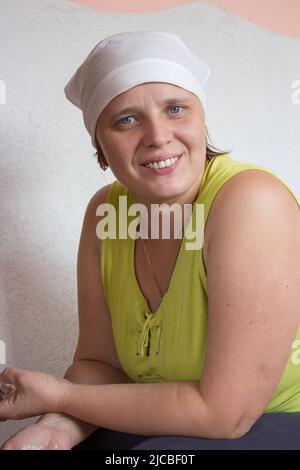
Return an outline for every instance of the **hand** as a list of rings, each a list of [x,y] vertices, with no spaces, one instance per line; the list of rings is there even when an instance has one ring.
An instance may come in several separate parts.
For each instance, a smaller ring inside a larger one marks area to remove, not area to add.
[[[1,450],[70,450],[72,447],[72,441],[70,433],[64,429],[63,429],[58,426],[39,423],[35,423],[19,431],[5,442],[0,449]]]
[[[46,373],[15,368],[6,368],[0,375],[0,382],[11,385],[13,389],[8,398],[0,400],[0,420],[4,421],[8,419],[20,419],[52,412],[57,413],[63,412],[63,406],[65,394],[73,384],[69,381],[65,379],[61,379]]]

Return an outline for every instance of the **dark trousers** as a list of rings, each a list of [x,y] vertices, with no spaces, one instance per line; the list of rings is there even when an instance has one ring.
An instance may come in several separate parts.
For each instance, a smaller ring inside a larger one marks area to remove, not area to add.
[[[194,450],[300,450],[300,412],[298,413],[267,413],[262,415],[247,434],[241,438],[235,439],[209,439],[181,436],[154,436],[152,437],[118,432],[102,428],[99,428],[86,439],[71,450],[86,450],[90,449],[107,450],[127,450],[131,449],[140,450],[179,450],[183,449]]]

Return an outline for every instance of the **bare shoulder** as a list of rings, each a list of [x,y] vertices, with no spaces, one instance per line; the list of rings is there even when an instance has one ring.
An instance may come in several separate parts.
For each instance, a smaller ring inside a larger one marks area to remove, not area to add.
[[[96,205],[100,203],[104,203],[106,200],[108,192],[111,186],[111,184],[108,184],[99,189],[91,198],[89,202],[90,205]]]
[[[295,199],[286,186],[274,176],[268,173],[255,169],[251,169],[242,171],[230,178],[221,188],[215,198],[211,207],[207,223],[207,251],[212,236],[220,231],[222,224],[229,219],[232,222],[235,213],[243,213],[243,211],[253,211],[253,218],[259,211],[284,210],[294,217],[294,222],[299,228],[300,220],[300,211]]]
[[[90,241],[92,241],[95,249],[99,250],[100,245],[99,243],[100,241],[96,234],[96,225],[99,220],[99,216],[97,216],[97,207],[101,204],[105,203],[107,199],[108,192],[110,188],[111,184],[108,184],[97,191],[91,198],[87,206],[84,219],[84,223],[85,231],[83,231],[83,236],[90,236]]]

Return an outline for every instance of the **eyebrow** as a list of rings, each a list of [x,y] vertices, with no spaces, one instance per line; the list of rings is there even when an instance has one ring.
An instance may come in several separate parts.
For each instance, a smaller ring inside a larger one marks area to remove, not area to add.
[[[165,105],[169,105],[181,103],[186,102],[191,102],[192,100],[187,97],[180,97],[170,98],[161,102],[160,104]],[[123,109],[112,114],[111,118],[115,118],[124,114],[139,112],[139,108],[130,106]]]

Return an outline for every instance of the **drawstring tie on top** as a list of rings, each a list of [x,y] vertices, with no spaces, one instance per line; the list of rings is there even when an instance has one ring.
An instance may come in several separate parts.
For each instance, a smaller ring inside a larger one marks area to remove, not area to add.
[[[151,324],[150,324],[153,317],[153,313],[146,312],[145,315],[146,320],[145,320],[142,331],[141,335],[141,339],[140,354],[143,356],[148,356],[149,354],[150,340],[151,334],[150,330],[151,328]],[[160,325],[156,325],[157,330],[156,343],[156,354],[160,353],[159,352],[160,341],[161,331],[162,327]],[[145,353],[146,350],[146,355]]]

